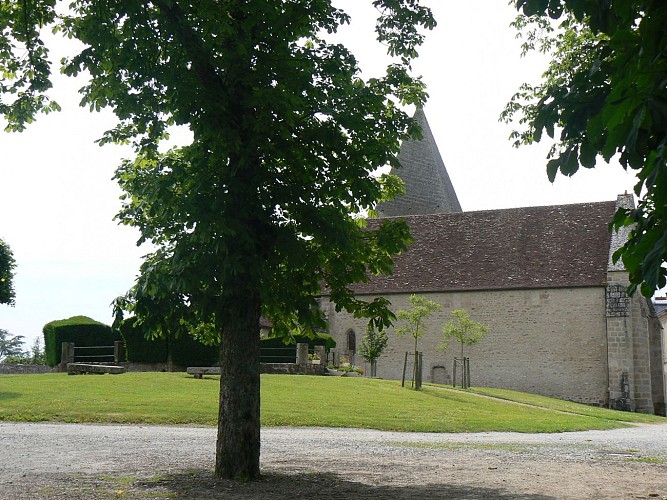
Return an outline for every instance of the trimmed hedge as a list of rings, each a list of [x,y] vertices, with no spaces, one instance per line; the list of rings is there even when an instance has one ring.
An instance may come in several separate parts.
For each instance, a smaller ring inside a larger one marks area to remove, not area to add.
[[[219,345],[206,345],[200,342],[190,335],[181,335],[177,338],[169,338],[168,344],[168,348],[172,363],[178,366],[215,366],[219,364]]]
[[[122,322],[119,329],[125,343],[126,356],[128,361],[140,363],[163,363],[167,361],[168,357],[168,347],[167,342],[164,338],[150,339],[146,338],[143,329],[135,324],[137,318],[131,317]]]
[[[202,344],[190,335],[182,335],[177,338],[170,337],[169,339],[159,338],[146,338],[146,331],[136,324],[136,318],[132,317],[121,322],[120,331],[125,341],[127,357],[128,361],[140,363],[165,363],[170,359],[175,366],[213,366],[218,364],[219,356],[219,346],[211,346]]]
[[[45,350],[46,364],[52,367],[61,362],[61,344],[64,342],[73,342],[77,346],[91,347],[94,346],[108,346],[113,345],[114,341],[122,340],[121,336],[113,331],[109,326],[85,316],[76,316],[66,319],[53,321],[46,324],[43,328]]]

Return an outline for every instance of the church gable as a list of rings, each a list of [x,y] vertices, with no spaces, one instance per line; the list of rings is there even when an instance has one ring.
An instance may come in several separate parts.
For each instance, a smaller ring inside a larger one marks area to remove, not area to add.
[[[439,292],[448,291],[602,286],[606,283],[608,256],[611,235],[607,228],[615,210],[615,202],[607,202],[485,211],[403,217],[409,225],[414,241],[407,251],[395,259],[396,266],[392,275],[375,277],[369,282],[355,286],[357,293]]]

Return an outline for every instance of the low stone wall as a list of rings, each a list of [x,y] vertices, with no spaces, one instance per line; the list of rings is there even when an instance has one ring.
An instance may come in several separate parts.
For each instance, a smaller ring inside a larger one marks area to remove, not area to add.
[[[299,365],[291,363],[262,363],[260,369],[261,373],[273,374],[308,375],[325,375],[325,365],[315,365],[311,364],[303,365]],[[43,365],[19,364],[10,364],[0,363],[0,374],[34,374],[58,372],[58,366],[53,368]],[[120,366],[124,367],[127,371],[134,372],[148,371],[151,372],[186,372],[186,367],[175,366],[164,363],[156,364],[128,363],[121,363]]]
[[[186,369],[186,367],[177,366],[169,363],[146,363],[128,362],[124,362],[119,364],[122,366],[129,372],[184,372]]]
[[[0,374],[35,374],[50,373],[55,371],[55,370],[45,365],[23,364],[4,363],[0,363]]]
[[[322,364],[318,365],[310,364],[300,365],[292,363],[261,363],[260,368],[260,373],[265,374],[311,375],[325,375],[325,368]]]

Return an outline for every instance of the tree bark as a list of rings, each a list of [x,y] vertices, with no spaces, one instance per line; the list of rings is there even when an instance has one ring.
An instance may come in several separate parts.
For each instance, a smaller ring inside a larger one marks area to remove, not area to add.
[[[237,301],[238,307],[233,316],[235,320],[224,326],[221,342],[221,365],[220,398],[216,455],[215,478],[249,480],[259,477],[260,443],[260,345],[259,326],[260,308],[259,291],[247,293],[244,301]]]

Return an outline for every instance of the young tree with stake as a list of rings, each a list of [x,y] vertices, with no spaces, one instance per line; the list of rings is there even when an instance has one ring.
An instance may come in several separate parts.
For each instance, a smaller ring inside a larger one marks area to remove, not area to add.
[[[412,308],[408,310],[399,310],[397,313],[398,320],[406,323],[404,325],[396,329],[395,333],[400,336],[407,335],[412,336],[414,343],[413,383],[416,381],[417,370],[419,357],[418,356],[418,340],[425,334],[427,330],[425,323],[426,319],[434,312],[440,309],[442,305],[418,295],[412,294],[409,298]]]
[[[464,346],[471,346],[476,344],[484,338],[489,331],[489,327],[482,323],[472,320],[466,310],[461,309],[451,311],[453,318],[443,326],[443,338],[439,348],[443,350],[447,349],[450,340],[454,339],[460,343],[461,355],[462,360],[464,356]]]
[[[454,339],[460,343],[461,354],[460,359],[462,372],[463,388],[468,387],[470,383],[466,369],[467,363],[464,357],[464,346],[471,346],[477,344],[485,337],[489,330],[488,326],[471,319],[467,311],[463,309],[458,309],[451,312],[453,318],[443,326],[443,337],[439,349],[443,350],[447,349],[450,339]]]
[[[388,337],[385,330],[376,331],[372,323],[368,323],[366,333],[362,340],[359,351],[361,355],[371,366],[370,376],[375,378],[377,369],[377,360],[381,355],[388,343]]]

